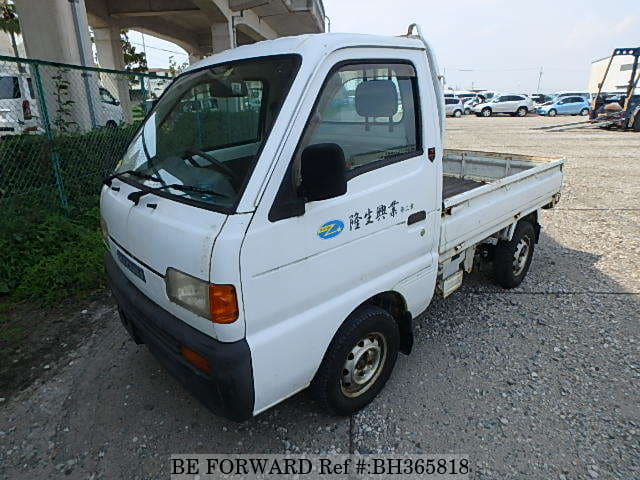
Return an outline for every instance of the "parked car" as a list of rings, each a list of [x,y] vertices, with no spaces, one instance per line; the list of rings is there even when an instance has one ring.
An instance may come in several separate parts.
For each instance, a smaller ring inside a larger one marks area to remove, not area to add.
[[[558,92],[551,96],[553,100],[565,97],[574,96],[579,96],[584,98],[589,99],[591,98],[591,94],[589,92],[571,91],[565,91],[561,92]]]
[[[550,95],[544,94],[532,94],[531,97],[535,104],[542,105],[551,101],[555,98],[554,97]]]
[[[0,136],[13,135],[38,131],[38,112],[31,78],[22,74],[13,75],[7,74],[0,74]]]
[[[460,117],[464,114],[464,105],[461,99],[457,98],[445,98],[445,112],[447,116]]]
[[[483,103],[485,100],[479,96],[475,96],[473,97],[464,99],[463,101],[464,105],[464,111],[465,115],[468,115],[472,112],[472,108],[476,105],[480,103]]]
[[[590,103],[586,98],[579,96],[570,96],[568,97],[562,97],[546,103],[544,105],[540,106],[536,110],[538,114],[553,117],[557,115],[576,115],[587,116],[590,112]]]
[[[511,94],[507,95],[496,95],[491,101],[477,104],[472,108],[472,112],[478,116],[489,117],[497,113],[505,113],[522,117],[526,116],[533,108],[533,101],[527,96],[519,94]]]

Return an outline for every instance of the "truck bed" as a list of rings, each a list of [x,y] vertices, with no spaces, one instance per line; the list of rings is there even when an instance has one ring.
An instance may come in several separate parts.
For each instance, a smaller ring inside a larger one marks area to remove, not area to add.
[[[554,158],[464,150],[449,149],[444,151],[443,164],[443,186],[442,225],[440,243],[440,260],[446,259],[505,228],[512,224],[517,220],[540,208],[553,202],[554,196],[559,193],[562,183],[562,167],[565,160]]]
[[[443,198],[446,199],[468,191],[481,186],[485,184],[486,182],[450,176],[443,176]]]

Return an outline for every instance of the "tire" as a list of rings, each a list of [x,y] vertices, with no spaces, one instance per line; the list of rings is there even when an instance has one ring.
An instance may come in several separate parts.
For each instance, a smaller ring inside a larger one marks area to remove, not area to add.
[[[466,108],[464,113],[466,114],[464,115],[469,115],[471,113],[471,109],[470,108]]]
[[[453,116],[457,118],[460,118],[462,115],[463,114],[461,110],[455,110]]]
[[[580,112],[580,116],[585,116],[589,115],[589,109],[587,108],[583,108]]]
[[[492,113],[492,112],[491,108],[487,107],[486,107],[482,109],[480,113],[482,117],[491,117]]]
[[[510,241],[499,241],[495,248],[494,265],[494,278],[496,282],[504,288],[509,289],[519,286],[526,276],[532,260],[535,248],[535,231],[533,225],[528,222],[524,221],[518,223],[512,238]]]
[[[525,107],[519,107],[516,112],[516,115],[520,117],[524,117],[527,115],[528,111],[529,110]]]
[[[399,329],[395,319],[386,311],[376,306],[364,305],[351,314],[335,334],[325,354],[321,364],[311,384],[310,391],[312,397],[328,410],[338,415],[347,416],[354,414],[370,403],[383,388],[390,376],[397,358],[400,341]],[[359,375],[355,372],[364,372],[365,382],[354,382]],[[360,370],[362,360],[368,360]]]
[[[640,113],[639,111],[636,115],[634,122],[632,127],[635,132],[640,132]]]
[[[547,115],[550,117],[555,117],[557,115],[557,111],[554,109],[550,109],[552,110],[549,110]]]

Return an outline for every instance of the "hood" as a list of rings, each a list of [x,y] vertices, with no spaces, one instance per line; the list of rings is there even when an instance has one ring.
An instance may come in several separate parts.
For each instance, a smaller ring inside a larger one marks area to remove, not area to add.
[[[115,179],[111,185],[117,189],[104,187],[101,198],[101,213],[110,237],[117,246],[145,268],[162,276],[166,274],[167,268],[172,267],[208,282],[210,274],[210,263],[214,243],[227,217],[225,214],[203,209],[151,194],[142,197],[137,205],[127,198],[128,194],[140,190],[125,182]]]

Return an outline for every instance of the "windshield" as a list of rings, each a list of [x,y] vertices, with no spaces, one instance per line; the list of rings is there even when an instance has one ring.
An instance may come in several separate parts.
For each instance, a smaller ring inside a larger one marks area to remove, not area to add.
[[[299,56],[283,55],[217,65],[185,74],[170,86],[130,145],[116,171],[132,182],[141,182],[150,187],[177,185],[196,188],[196,190],[167,188],[158,193],[203,203],[228,211],[235,207],[269,134],[299,66]],[[160,181],[141,180],[140,175],[124,173],[128,171],[152,176]]]

